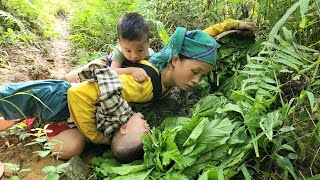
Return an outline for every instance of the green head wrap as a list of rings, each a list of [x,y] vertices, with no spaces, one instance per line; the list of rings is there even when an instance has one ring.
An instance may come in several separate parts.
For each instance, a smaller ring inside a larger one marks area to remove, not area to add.
[[[186,28],[178,27],[175,32],[171,37],[169,41],[162,50],[152,56],[149,61],[161,71],[168,62],[172,59],[175,54],[181,54],[187,57],[205,62],[213,65],[216,63],[217,55],[217,43],[212,37],[200,30],[186,31]]]

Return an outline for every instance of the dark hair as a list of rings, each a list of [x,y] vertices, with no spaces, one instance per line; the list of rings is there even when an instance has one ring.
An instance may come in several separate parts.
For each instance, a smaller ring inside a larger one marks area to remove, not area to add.
[[[121,163],[130,163],[134,161],[134,160],[138,160],[143,158],[144,152],[143,147],[143,143],[138,144],[140,145],[134,146],[123,146],[123,148],[116,148],[113,146],[111,146],[112,150],[112,153],[116,160],[120,162]]]
[[[130,40],[128,41],[140,40],[149,39],[150,36],[149,31],[149,26],[147,20],[141,15],[137,13],[126,13],[119,21],[117,25],[117,30],[119,40],[120,39]]]

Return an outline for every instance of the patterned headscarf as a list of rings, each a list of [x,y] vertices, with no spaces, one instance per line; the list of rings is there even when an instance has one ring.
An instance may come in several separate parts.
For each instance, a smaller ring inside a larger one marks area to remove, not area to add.
[[[171,37],[169,41],[162,50],[152,56],[149,61],[161,71],[168,62],[172,59],[175,54],[181,54],[187,57],[205,62],[210,64],[215,65],[217,57],[217,43],[212,37],[200,30],[186,31],[186,28],[178,27],[175,32]]]

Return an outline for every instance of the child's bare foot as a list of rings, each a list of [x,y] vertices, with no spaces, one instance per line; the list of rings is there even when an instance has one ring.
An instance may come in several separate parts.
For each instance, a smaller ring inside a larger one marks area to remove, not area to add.
[[[8,129],[16,124],[21,121],[20,119],[12,120],[5,120],[1,118],[0,119],[0,131],[3,131]]]

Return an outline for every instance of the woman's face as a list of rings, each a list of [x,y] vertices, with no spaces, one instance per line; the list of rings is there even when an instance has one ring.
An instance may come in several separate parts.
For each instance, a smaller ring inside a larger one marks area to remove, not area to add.
[[[211,64],[197,60],[191,59],[185,59],[181,60],[177,57],[172,59],[172,64],[173,68],[172,73],[172,79],[173,81],[176,85],[177,86],[183,90],[185,90],[189,89],[194,86],[199,82],[211,71],[213,66]]]

